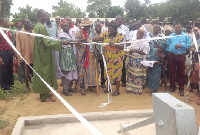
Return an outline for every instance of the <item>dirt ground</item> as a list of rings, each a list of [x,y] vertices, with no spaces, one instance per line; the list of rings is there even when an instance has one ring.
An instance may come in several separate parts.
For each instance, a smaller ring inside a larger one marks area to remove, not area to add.
[[[120,96],[112,97],[112,101],[109,105],[102,108],[97,107],[102,103],[107,103],[107,94],[103,94],[103,90],[100,86],[99,91],[99,95],[92,93],[88,91],[86,96],[82,96],[79,92],[70,97],[66,97],[61,94],[62,90],[61,86],[57,91],[68,103],[80,113],[92,112],[115,111],[138,110],[149,109],[153,109],[152,98],[149,93],[150,89],[149,91],[146,87],[143,91],[142,95],[127,94],[125,91],[125,88],[120,87],[120,92],[121,92]],[[0,135],[10,135],[12,132],[12,130],[15,125],[18,118],[19,117],[34,116],[43,115],[66,114],[72,113],[54,96],[57,102],[51,103],[41,103],[39,99],[39,94],[31,93],[23,96],[18,96],[8,101],[4,100],[0,100],[0,112],[1,110],[0,119],[3,120],[8,120],[10,124],[2,129],[0,129]],[[200,98],[195,95],[196,92],[191,92],[189,98],[189,104],[195,108],[197,124],[200,125],[200,107],[195,103],[200,102]],[[180,97],[177,89],[176,93],[169,93],[174,96],[178,99],[185,102],[186,97]],[[160,87],[158,92],[164,92],[164,87]],[[60,84],[60,80],[58,80],[58,84]],[[113,85],[113,89],[115,88]]]

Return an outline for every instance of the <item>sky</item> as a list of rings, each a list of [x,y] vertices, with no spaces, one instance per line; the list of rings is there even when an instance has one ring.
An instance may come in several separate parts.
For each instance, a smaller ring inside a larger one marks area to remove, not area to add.
[[[11,13],[13,13],[18,12],[18,8],[20,7],[24,7],[28,4],[34,8],[37,8],[46,10],[48,12],[53,12],[52,7],[52,5],[57,5],[57,4],[59,0],[13,0],[13,6],[11,8]],[[84,11],[86,10],[87,4],[87,0],[66,0],[71,3],[73,3],[73,1],[75,5],[79,7]],[[119,6],[123,7],[125,3],[126,0],[111,0],[112,2],[112,6]],[[158,3],[164,1],[162,0],[151,0],[152,3]],[[143,2],[143,0],[139,0],[142,2]]]

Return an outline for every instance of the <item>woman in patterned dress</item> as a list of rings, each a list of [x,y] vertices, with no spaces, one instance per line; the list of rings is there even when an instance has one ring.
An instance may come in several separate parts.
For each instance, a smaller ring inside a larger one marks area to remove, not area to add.
[[[120,45],[115,45],[115,43],[117,43],[124,42],[124,38],[122,34],[117,33],[117,28],[115,24],[114,23],[110,23],[108,26],[108,31],[105,32],[99,36],[92,38],[92,41],[96,42],[101,41],[102,41],[105,43],[109,43],[109,45],[107,46],[105,46],[105,50],[103,54],[104,54],[107,67],[107,71],[110,81],[116,81],[116,89],[112,95],[112,96],[116,96],[120,95],[119,89],[120,87],[120,82],[122,74],[123,61],[125,53],[122,50],[124,46]],[[104,89],[104,93],[110,92],[107,90],[109,89],[105,90]],[[105,73],[105,78],[107,78],[106,74]]]
[[[127,49],[130,49],[129,61],[127,65],[128,74],[127,75],[128,79],[127,84],[127,93],[139,94],[140,96],[142,93],[142,88],[143,82],[146,76],[145,67],[141,64],[141,60],[142,62],[144,58],[145,60],[148,54],[149,54],[150,48],[148,41],[143,41],[139,42],[136,42],[131,44]],[[131,39],[134,40],[144,39],[147,38],[143,35],[147,35],[145,33],[145,30],[142,28],[141,28],[137,31],[137,35],[136,39]]]

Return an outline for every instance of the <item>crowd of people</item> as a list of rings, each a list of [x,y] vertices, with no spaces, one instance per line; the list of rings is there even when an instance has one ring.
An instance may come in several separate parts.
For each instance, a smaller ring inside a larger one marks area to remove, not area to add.
[[[40,94],[40,98],[42,102],[55,102],[49,89],[31,69],[27,63],[34,68],[34,69],[51,87],[58,88],[57,79],[63,80],[60,85],[64,87],[62,93],[66,96],[72,96],[72,93],[76,93],[79,88],[82,95],[86,95],[86,89],[97,94],[98,79],[101,75],[101,87],[105,88],[104,93],[110,92],[110,85],[106,84],[108,77],[112,84],[117,86],[111,96],[116,96],[120,95],[120,86],[126,87],[126,92],[141,95],[144,87],[150,88],[150,93],[158,92],[159,86],[164,84],[166,91],[175,92],[177,82],[179,87],[180,96],[184,96],[184,86],[187,81],[191,80],[191,90],[196,89],[199,91],[198,85],[199,81],[199,75],[198,52],[195,48],[191,38],[190,33],[194,32],[197,40],[198,45],[200,44],[199,31],[193,27],[191,21],[185,28],[179,23],[173,22],[172,26],[167,21],[159,22],[155,19],[152,23],[147,19],[145,25],[139,20],[134,20],[127,23],[123,21],[123,16],[119,15],[115,19],[110,22],[106,19],[102,22],[98,20],[95,22],[90,21],[89,18],[78,19],[74,23],[69,15],[64,18],[56,17],[55,21],[50,21],[50,15],[42,9],[37,12],[38,23],[34,24],[28,19],[23,19],[22,22],[17,23],[17,28],[15,28],[13,22],[9,22],[6,18],[0,18],[0,27],[10,28],[10,31],[4,31],[5,33],[14,44],[19,52],[27,62],[26,63],[21,59],[0,33],[0,69],[1,87],[6,93],[14,83],[13,74],[13,58],[18,58],[19,66],[24,69],[24,81],[26,84],[26,91],[30,93],[30,76],[33,76],[33,92]],[[55,38],[51,39],[39,37],[28,34],[33,33],[40,34]],[[147,62],[150,66],[146,66],[142,62]],[[170,79],[170,87],[168,88],[167,83]],[[108,43],[104,47],[100,43]],[[17,33],[11,30],[18,29]],[[20,31],[27,33],[21,33]]]

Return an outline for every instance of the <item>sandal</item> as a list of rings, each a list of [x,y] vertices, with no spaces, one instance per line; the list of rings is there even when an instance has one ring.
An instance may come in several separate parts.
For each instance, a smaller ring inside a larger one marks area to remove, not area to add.
[[[70,91],[68,92],[77,93],[75,89],[72,88],[68,90]]]
[[[89,90],[90,91],[93,93],[97,93],[97,91],[96,87],[90,87]]]
[[[199,97],[200,97],[200,91],[197,91],[196,95]]]
[[[53,95],[54,94],[49,94],[48,97],[52,97]]]
[[[64,94],[66,96],[72,96],[72,95],[69,91],[65,91],[61,94]]]
[[[112,91],[108,91],[108,89],[107,89],[102,92],[104,93],[110,93]]]
[[[80,90],[80,91],[82,95],[86,95],[86,91],[83,89]]]
[[[114,94],[113,92],[112,96],[116,96],[120,95],[120,92],[118,91],[114,91]]]
[[[40,101],[43,102],[55,102],[56,100],[51,98],[47,98],[43,100]]]

